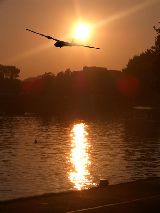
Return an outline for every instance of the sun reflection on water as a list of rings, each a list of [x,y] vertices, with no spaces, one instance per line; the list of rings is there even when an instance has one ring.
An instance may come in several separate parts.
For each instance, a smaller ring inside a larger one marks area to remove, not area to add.
[[[84,123],[80,123],[74,125],[71,131],[71,150],[70,159],[71,165],[72,163],[71,170],[69,176],[70,181],[74,184],[74,188],[78,190],[79,190],[86,188],[90,188],[88,187],[92,185],[92,179],[89,170],[89,168],[91,164],[89,155],[90,147],[90,146],[87,139],[88,132],[87,134],[87,125],[85,125]]]

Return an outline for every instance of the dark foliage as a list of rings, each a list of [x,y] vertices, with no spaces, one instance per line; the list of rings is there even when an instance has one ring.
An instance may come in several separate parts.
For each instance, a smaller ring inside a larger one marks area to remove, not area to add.
[[[135,77],[140,83],[140,92],[139,94],[141,99],[145,102],[159,102],[160,90],[160,28],[158,28],[154,26],[154,29],[156,33],[155,44],[149,49],[142,53],[138,56],[135,56],[131,59],[129,61],[126,68],[123,71],[124,73]]]
[[[20,71],[20,70],[13,66],[8,66],[0,65],[0,112],[21,112],[21,108],[20,105],[22,102],[20,98],[21,87],[21,83],[20,80],[17,79],[19,75]]]

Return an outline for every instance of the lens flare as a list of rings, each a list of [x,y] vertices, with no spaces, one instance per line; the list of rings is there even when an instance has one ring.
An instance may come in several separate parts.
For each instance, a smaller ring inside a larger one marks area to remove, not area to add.
[[[94,27],[97,28],[98,28],[107,24],[126,17],[138,12],[145,9],[146,8],[157,3],[158,2],[160,1],[158,0],[146,0],[140,3],[136,4],[130,8],[127,9],[119,12],[119,13],[113,15],[96,23]]]

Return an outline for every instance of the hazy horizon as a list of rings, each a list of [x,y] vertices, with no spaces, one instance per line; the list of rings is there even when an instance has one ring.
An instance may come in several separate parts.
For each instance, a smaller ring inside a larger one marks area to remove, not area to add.
[[[59,72],[68,68],[72,70],[80,70],[84,66],[97,66],[106,67],[109,69],[116,69],[120,70],[125,67],[129,59],[135,55],[140,53],[153,45],[155,36],[153,26],[157,24],[159,20],[160,0],[145,1],[139,0],[132,2],[129,0],[114,1],[102,0],[87,1],[81,0],[54,0],[56,1],[47,0],[44,2],[39,2],[39,0],[0,0],[0,22],[1,26],[0,35],[0,64],[14,65],[21,69],[20,78],[39,75],[46,72]],[[102,48],[101,50],[86,49],[82,47],[68,47],[60,49],[54,47],[53,43],[43,38],[33,35],[24,29],[30,28],[39,32],[57,37],[69,41],[72,39],[71,34],[74,24],[80,19],[95,26],[90,38],[86,43],[92,45]]]

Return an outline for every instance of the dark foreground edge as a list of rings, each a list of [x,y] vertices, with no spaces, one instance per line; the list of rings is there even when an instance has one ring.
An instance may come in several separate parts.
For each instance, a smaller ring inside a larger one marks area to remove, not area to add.
[[[0,202],[0,213],[15,213],[13,212],[34,213],[69,212],[82,212],[86,213],[93,212],[106,212],[111,213],[118,212],[156,212],[160,212],[160,178],[150,178],[148,179],[142,180],[126,183],[115,185],[109,185],[105,187],[101,188],[94,188],[87,190],[74,192],[56,193],[26,198],[22,198],[9,201]]]

